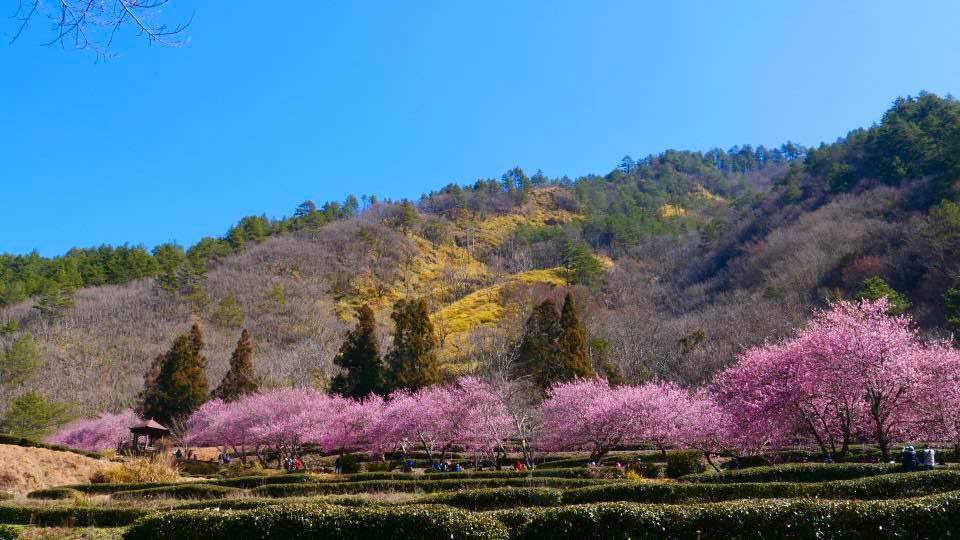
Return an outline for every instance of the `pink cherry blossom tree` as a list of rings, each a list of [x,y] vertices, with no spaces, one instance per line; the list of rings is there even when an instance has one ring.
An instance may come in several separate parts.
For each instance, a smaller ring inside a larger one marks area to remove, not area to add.
[[[486,456],[495,462],[497,453],[505,454],[507,450],[505,442],[516,434],[514,419],[500,395],[487,383],[475,377],[463,377],[458,380],[453,390],[457,413],[460,420],[457,425],[455,438],[464,449],[479,456]]]
[[[933,441],[943,441],[952,443],[956,457],[960,457],[960,351],[952,347],[949,342],[940,342],[929,345],[920,361],[918,386],[919,390],[919,403],[922,416],[920,423],[923,438]]]
[[[129,428],[139,421],[136,415],[129,409],[117,414],[104,413],[95,418],[84,419],[73,422],[65,426],[59,431],[47,439],[48,443],[61,445],[88,451],[98,451],[116,449],[119,443],[129,435]]]
[[[688,425],[687,410],[694,401],[687,392],[672,384],[655,382],[642,385],[610,387],[606,380],[590,379],[557,384],[548,390],[547,398],[542,405],[543,419],[543,435],[539,443],[546,450],[590,450],[590,461],[597,461],[619,445],[652,442],[662,450],[679,445],[683,442],[682,435],[693,431],[693,425]]]
[[[782,342],[748,350],[739,357],[737,364],[718,375],[711,388],[734,424],[740,444],[758,449],[768,444],[783,443],[797,436],[812,437],[825,453],[844,455],[852,438],[858,436],[876,441],[887,460],[893,438],[906,436],[915,422],[913,405],[917,388],[917,362],[924,349],[908,317],[889,317],[886,298],[873,302],[837,302],[830,309],[816,312],[812,320],[793,337]]]

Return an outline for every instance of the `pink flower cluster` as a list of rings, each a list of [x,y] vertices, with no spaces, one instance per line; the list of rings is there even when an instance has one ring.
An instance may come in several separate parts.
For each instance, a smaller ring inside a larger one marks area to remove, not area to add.
[[[140,421],[130,409],[117,414],[104,413],[95,418],[79,420],[68,424],[54,435],[48,438],[46,442],[89,451],[98,451],[116,449],[117,444],[129,436],[129,427]]]

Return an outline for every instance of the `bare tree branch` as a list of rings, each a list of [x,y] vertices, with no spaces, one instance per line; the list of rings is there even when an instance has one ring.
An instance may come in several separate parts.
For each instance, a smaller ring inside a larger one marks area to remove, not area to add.
[[[159,20],[163,8],[170,0],[58,0],[54,3],[49,0],[19,0],[13,17],[20,22],[10,43],[16,42],[28,27],[39,18],[48,19],[55,35],[43,45],[59,45],[66,49],[93,50],[100,57],[108,56],[116,34],[123,26],[134,29],[136,34],[149,42],[170,46],[179,46],[186,42],[186,31],[193,19],[172,26]]]

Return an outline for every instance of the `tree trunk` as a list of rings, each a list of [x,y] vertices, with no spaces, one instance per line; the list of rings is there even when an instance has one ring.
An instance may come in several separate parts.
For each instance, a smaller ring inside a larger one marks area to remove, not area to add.
[[[712,461],[711,454],[710,452],[704,452],[704,456],[708,463],[716,472],[720,472],[720,470],[716,464]]]

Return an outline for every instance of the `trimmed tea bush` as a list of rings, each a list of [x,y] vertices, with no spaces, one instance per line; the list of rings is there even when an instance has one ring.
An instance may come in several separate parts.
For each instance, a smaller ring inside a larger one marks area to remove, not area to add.
[[[93,484],[77,484],[62,486],[59,487],[73,489],[86,494],[95,495],[111,494],[123,491],[127,491],[140,490],[161,487],[168,487],[188,484],[189,483],[154,482],[145,482],[141,483],[115,483]]]
[[[418,499],[417,503],[440,504],[473,510],[484,510],[505,509],[528,506],[559,506],[562,501],[562,490],[550,488],[493,488],[491,489],[481,489],[429,495],[425,497]]]
[[[247,476],[216,480],[207,481],[208,484],[248,489],[271,484],[306,483],[313,483],[327,481],[309,473],[289,473],[289,474],[254,476]]]
[[[27,497],[33,499],[56,500],[72,499],[82,494],[80,492],[74,489],[58,487],[59,488],[53,488],[36,490],[28,493]]]
[[[667,454],[666,475],[671,478],[676,478],[695,473],[699,470],[703,456],[702,452],[694,450],[687,450],[683,451],[674,451]]]
[[[171,498],[176,499],[201,499],[205,500],[225,498],[243,493],[241,489],[201,483],[188,483],[175,486],[168,486],[118,492],[113,494],[112,498],[118,500]]]
[[[63,506],[32,506],[0,505],[0,524],[16,524],[61,527],[112,527],[129,525],[138,519],[151,513],[150,510],[135,508],[106,508]]]
[[[774,466],[767,466],[744,469],[727,470],[720,473],[711,472],[684,476],[681,480],[691,482],[720,483],[762,482],[818,482],[859,478],[892,473],[899,471],[899,466],[890,464],[845,463],[839,464],[808,463],[799,463]]]
[[[607,482],[600,480],[544,477],[540,478],[447,479],[433,480],[377,481],[379,480],[351,482],[328,482],[275,485],[265,485],[252,490],[253,495],[268,497],[286,497],[337,494],[349,494],[379,492],[403,492],[407,493],[453,491],[465,489],[508,487],[550,487],[573,488]]]
[[[506,540],[510,537],[505,527],[491,516],[442,507],[354,508],[329,506],[285,505],[246,511],[179,511],[151,516],[136,523],[124,536],[125,540],[192,540],[207,539],[242,540],[260,538],[355,540]]]
[[[359,473],[361,470],[361,461],[359,456],[355,454],[346,454],[339,456],[341,472],[347,474]]]

